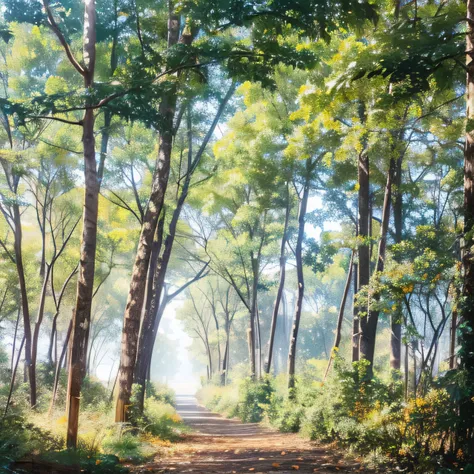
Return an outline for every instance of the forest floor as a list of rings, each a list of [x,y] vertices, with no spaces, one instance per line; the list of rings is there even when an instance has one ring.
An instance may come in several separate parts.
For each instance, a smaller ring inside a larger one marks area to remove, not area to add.
[[[200,406],[193,396],[177,396],[177,411],[192,431],[166,454],[162,453],[152,462],[133,469],[137,473],[188,473],[197,474],[218,473],[222,474],[253,473],[280,474],[297,472],[308,473],[360,472],[364,470],[358,462],[345,460],[343,453],[333,448],[308,441],[296,434],[281,433],[258,424],[250,423],[245,424],[233,419],[227,419]]]

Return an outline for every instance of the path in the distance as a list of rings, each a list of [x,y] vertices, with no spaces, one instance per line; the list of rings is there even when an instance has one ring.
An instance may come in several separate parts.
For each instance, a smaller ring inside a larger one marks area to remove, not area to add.
[[[271,473],[278,474],[299,472],[304,473],[359,472],[359,464],[344,462],[340,453],[305,440],[295,434],[285,434],[265,428],[257,424],[245,424],[235,420],[229,420],[200,406],[194,396],[177,396],[177,411],[192,431],[183,442],[178,443],[170,456],[158,458],[152,463],[142,467],[146,472],[163,473],[188,473],[197,474],[218,473],[222,474],[241,473]]]

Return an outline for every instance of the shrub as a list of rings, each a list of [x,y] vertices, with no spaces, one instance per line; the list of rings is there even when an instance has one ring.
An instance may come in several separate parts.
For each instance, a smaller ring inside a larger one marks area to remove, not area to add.
[[[127,432],[122,434],[116,430],[113,434],[108,436],[103,440],[102,445],[105,453],[117,456],[120,460],[124,460],[134,462],[141,462],[144,458],[140,448],[141,444],[137,436]]]
[[[176,402],[175,397],[175,392],[169,387],[167,385],[156,382],[147,383],[146,390],[146,394],[147,398],[152,398],[156,400],[170,405],[175,406]]]
[[[88,376],[85,377],[82,385],[81,394],[81,405],[84,409],[91,408],[96,410],[99,406],[103,406],[109,404],[109,398],[110,394],[105,386],[98,380],[92,377]]]
[[[132,409],[130,414],[134,425],[140,430],[164,440],[175,440],[180,438],[185,428],[181,419],[172,405],[159,399],[158,395],[145,399],[143,415],[136,409],[138,402],[137,398],[140,392],[138,385],[133,385],[131,401]],[[163,398],[168,399],[174,399],[174,393],[167,389],[166,391],[162,390]]]
[[[180,438],[185,430],[185,427],[180,417],[172,406],[163,402],[150,398],[145,401],[145,405],[144,416],[145,424],[142,426],[143,430],[163,440],[175,441]]]
[[[10,415],[0,420],[0,471],[3,469],[7,470],[7,466],[12,462],[19,459],[29,453],[35,453],[40,454],[50,450],[62,449],[64,445],[62,439],[54,436],[47,432],[26,421],[24,417],[17,415]]]
[[[129,472],[126,468],[120,465],[120,462],[117,456],[110,454],[104,454],[90,455],[89,452],[81,449],[77,449],[75,450],[64,450],[57,452],[51,452],[44,456],[44,459],[62,465],[73,466],[77,466],[80,468],[80,472],[86,474],[125,474]]]
[[[305,416],[305,408],[302,406],[289,400],[285,400],[272,393],[270,404],[265,411],[265,415],[269,420],[271,425],[283,432],[299,432],[301,427],[302,422]]]
[[[238,415],[239,393],[238,386],[236,385],[218,386],[209,384],[204,386],[198,391],[196,395],[199,401],[210,410],[220,413],[228,417],[234,417]]]
[[[209,409],[224,414],[229,417],[238,417],[244,422],[260,422],[265,416],[266,411],[270,409],[275,391],[272,378],[268,376],[261,380],[256,381],[249,377],[242,379],[238,386],[232,385],[223,387],[209,384],[202,387],[197,394],[198,399]]]
[[[239,390],[239,401],[236,412],[237,416],[244,422],[258,422],[263,419],[265,411],[271,403],[271,397],[274,391],[270,377],[266,377],[260,381],[255,381],[251,378],[247,378],[242,381]]]

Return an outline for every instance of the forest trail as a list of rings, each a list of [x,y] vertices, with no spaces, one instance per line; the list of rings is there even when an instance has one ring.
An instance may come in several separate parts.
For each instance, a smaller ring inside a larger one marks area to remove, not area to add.
[[[274,474],[295,473],[309,473],[360,472],[359,464],[344,461],[341,453],[324,446],[305,440],[296,434],[281,433],[254,423],[242,423],[237,420],[227,419],[200,406],[193,396],[177,396],[177,411],[192,431],[182,442],[177,443],[169,456],[158,458],[153,462],[139,468],[136,472],[169,473],[191,473],[196,474],[219,473],[223,474],[258,473]]]

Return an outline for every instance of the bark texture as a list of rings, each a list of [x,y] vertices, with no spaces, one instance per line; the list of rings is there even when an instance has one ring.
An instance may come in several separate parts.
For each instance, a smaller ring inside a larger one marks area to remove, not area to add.
[[[302,195],[299,207],[298,222],[298,231],[297,242],[295,252],[297,275],[297,285],[298,283],[296,306],[290,338],[290,342],[288,360],[288,387],[290,390],[290,395],[293,396],[292,392],[295,387],[295,373],[296,357],[297,341],[301,316],[303,301],[304,303],[304,286],[303,257],[302,253],[303,247],[303,243],[305,232],[305,222],[307,206],[309,195],[309,188],[311,171],[312,165],[311,160],[308,160],[306,168],[306,176]]]
[[[369,159],[365,145],[363,151],[359,154],[358,165],[358,182],[359,186],[358,195],[359,202],[358,206],[359,210],[358,221],[358,235],[359,239],[358,254],[359,258],[358,265],[358,293],[364,287],[368,287],[370,279],[370,247],[368,242],[369,238]],[[371,329],[368,323],[367,305],[357,301],[359,320],[360,333],[359,342],[359,358],[370,358],[370,355],[373,351],[374,342],[371,335]]]
[[[290,204],[289,187],[287,184],[286,193],[286,208],[283,232],[280,249],[280,273],[279,282],[272,315],[271,325],[269,338],[267,359],[264,365],[264,369],[267,374],[269,374],[271,370],[274,343],[279,311],[285,284],[286,272],[286,259],[285,252],[288,235],[288,228],[290,212]]]
[[[349,293],[352,275],[353,271],[354,251],[353,251],[350,259],[347,277],[343,293],[341,304],[339,311],[336,329],[335,339],[331,353],[326,371],[324,377],[325,381],[332,365],[335,354],[333,354],[334,350],[338,350],[340,344],[342,333],[342,325],[344,318],[344,314],[347,298]]]
[[[73,313],[71,346],[69,361],[67,403],[68,409],[67,440],[67,447],[75,448],[77,443],[80,397],[82,382],[85,374],[94,281],[97,237],[97,225],[99,194],[99,184],[96,165],[94,125],[95,121],[94,110],[86,109],[83,119],[83,134],[82,138],[83,150],[85,187],[83,215],[83,224],[75,309]],[[94,0],[85,0],[83,47],[83,52],[85,67],[83,74],[85,88],[93,88],[96,52],[96,12]]]
[[[382,218],[379,243],[378,248],[377,261],[375,269],[375,278],[378,278],[384,269],[387,236],[388,232],[390,216],[392,193],[392,187],[395,170],[395,161],[392,157],[390,161],[385,190],[382,214]],[[379,315],[379,310],[370,308],[362,337],[365,343],[361,345],[361,352],[364,358],[368,360],[373,367],[377,327]],[[392,336],[391,343],[396,344],[396,348],[391,348],[395,353],[398,360],[398,366],[397,371],[400,368],[399,363],[400,359],[401,339],[396,342]],[[379,301],[380,295],[376,292],[373,298],[376,304]]]
[[[137,354],[141,315],[145,299],[145,282],[147,277],[153,241],[158,220],[162,210],[169,177],[171,156],[173,141],[173,123],[177,100],[175,87],[173,87],[168,94],[164,96],[160,105],[160,114],[162,118],[162,126],[160,132],[160,139],[158,156],[148,205],[144,217],[132,274],[128,297],[124,315],[118,383],[118,394],[116,406],[115,422],[128,422],[127,408],[130,404],[135,364]],[[168,48],[178,43],[179,30],[179,16],[170,11],[168,23]]]
[[[459,428],[458,435],[468,454],[469,460],[474,460],[474,401],[473,397],[474,387],[474,251],[474,237],[473,233],[474,227],[474,133],[472,125],[474,119],[474,0],[467,0],[467,16],[468,20],[466,40],[467,96],[466,112],[467,120],[464,154],[464,249],[462,261],[464,276],[462,296],[463,296],[463,304],[461,310],[461,316],[463,324],[460,333],[460,343],[461,347],[460,356],[461,367],[467,371],[467,382],[470,394],[461,400],[460,413],[461,422]]]

